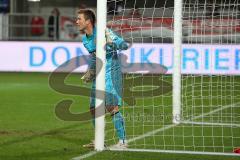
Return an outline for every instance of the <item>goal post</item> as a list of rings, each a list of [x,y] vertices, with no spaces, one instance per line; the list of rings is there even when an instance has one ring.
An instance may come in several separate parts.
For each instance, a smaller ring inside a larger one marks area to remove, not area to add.
[[[175,124],[179,124],[180,122],[181,116],[180,112],[181,114],[181,62],[182,44],[182,0],[174,0],[174,55],[173,74],[173,123]]]
[[[105,91],[105,67],[106,55],[105,44],[106,44],[105,35],[106,24],[107,18],[106,19],[107,13],[107,0],[98,0],[97,3],[97,29],[96,50],[96,72],[98,73],[96,79],[96,99],[95,120],[95,150],[100,151],[104,150],[104,139],[105,135],[104,130],[105,132],[105,95],[97,91]]]

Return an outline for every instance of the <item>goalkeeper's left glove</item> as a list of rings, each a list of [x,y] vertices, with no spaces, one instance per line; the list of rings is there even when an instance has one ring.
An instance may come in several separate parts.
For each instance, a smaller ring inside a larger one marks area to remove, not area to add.
[[[96,73],[94,72],[97,72],[93,69],[88,69],[86,73],[83,75],[81,79],[86,83],[92,82],[95,78],[96,77]]]

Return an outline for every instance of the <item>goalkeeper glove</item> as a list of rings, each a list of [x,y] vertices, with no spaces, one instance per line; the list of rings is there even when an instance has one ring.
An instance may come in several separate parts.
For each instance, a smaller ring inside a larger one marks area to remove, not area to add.
[[[108,44],[112,44],[115,37],[111,32],[110,29],[106,28],[105,32],[106,40],[107,45]]]
[[[96,74],[95,76],[96,73],[94,72],[97,72],[93,69],[88,69],[86,73],[83,75],[81,79],[86,83],[92,82],[95,78]]]

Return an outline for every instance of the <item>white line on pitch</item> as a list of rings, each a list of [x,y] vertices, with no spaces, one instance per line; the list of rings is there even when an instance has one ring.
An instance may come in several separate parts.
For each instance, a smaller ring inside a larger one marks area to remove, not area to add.
[[[180,123],[184,124],[188,124],[203,125],[207,125],[222,126],[227,126],[236,127],[240,127],[240,125],[238,124],[224,123],[217,123],[205,122],[201,122],[187,121],[183,121]]]
[[[88,153],[78,157],[72,158],[72,160],[81,160],[92,156],[98,153],[97,151],[92,151]]]

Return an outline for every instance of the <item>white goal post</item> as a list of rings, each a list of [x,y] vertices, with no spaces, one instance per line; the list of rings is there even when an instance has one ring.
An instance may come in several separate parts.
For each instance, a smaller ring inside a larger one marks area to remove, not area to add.
[[[105,120],[104,122],[105,116],[105,103],[104,98],[105,100],[105,95],[100,92],[97,92],[98,91],[105,91],[105,68],[106,54],[103,54],[106,52],[104,48],[105,48],[106,41],[105,37],[105,33],[107,17],[107,0],[101,0],[97,1],[97,31],[96,58],[97,58],[96,65],[96,72],[98,73],[96,79],[96,100],[95,121],[95,150],[100,151],[104,150],[104,139],[105,133],[104,135],[105,125]]]
[[[182,0],[174,0],[174,57],[173,82],[173,123],[175,124],[179,124],[180,122],[181,114],[180,116],[181,110],[181,60],[182,42]]]

